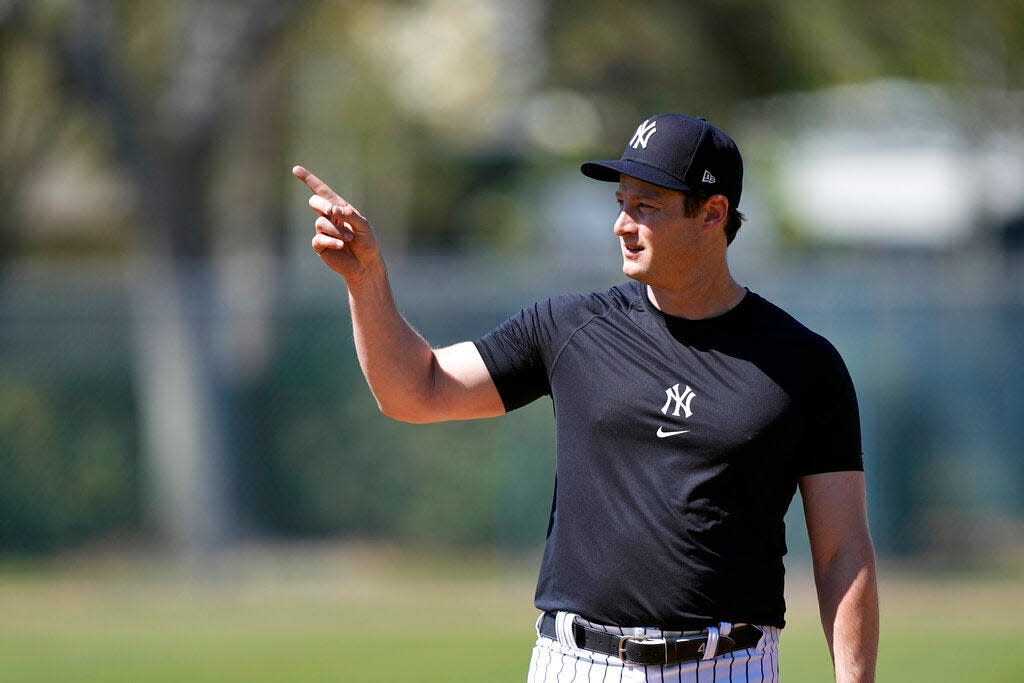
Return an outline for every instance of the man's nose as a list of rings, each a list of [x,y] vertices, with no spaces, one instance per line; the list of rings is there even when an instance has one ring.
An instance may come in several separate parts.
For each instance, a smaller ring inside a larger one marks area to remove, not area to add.
[[[625,211],[620,211],[613,228],[614,234],[619,237],[636,231],[636,226],[634,222]]]

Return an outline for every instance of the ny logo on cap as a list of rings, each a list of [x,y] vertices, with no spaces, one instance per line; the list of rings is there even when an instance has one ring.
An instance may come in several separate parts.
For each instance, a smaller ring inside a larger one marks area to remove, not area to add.
[[[656,130],[656,122],[649,119],[639,125],[629,144],[634,150],[642,146],[645,150],[650,138]]]

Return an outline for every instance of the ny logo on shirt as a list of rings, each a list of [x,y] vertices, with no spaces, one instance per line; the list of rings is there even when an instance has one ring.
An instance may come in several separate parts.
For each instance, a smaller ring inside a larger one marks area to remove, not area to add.
[[[678,383],[666,390],[667,399],[660,412],[667,415],[670,407],[674,400],[675,404],[672,415],[676,417],[680,417],[680,409],[684,412],[686,419],[692,415],[692,411],[690,405],[695,395],[694,391],[687,385],[681,394],[679,390],[679,385]]]

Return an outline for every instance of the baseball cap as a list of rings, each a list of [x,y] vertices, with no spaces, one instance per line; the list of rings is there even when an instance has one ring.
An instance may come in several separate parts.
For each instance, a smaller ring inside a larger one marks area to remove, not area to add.
[[[705,119],[678,114],[659,114],[648,118],[639,125],[618,160],[590,161],[581,164],[581,171],[589,177],[603,181],[618,182],[620,173],[667,188],[706,195],[721,194],[727,197],[732,208],[738,207],[742,189],[743,162],[738,149],[732,138]]]

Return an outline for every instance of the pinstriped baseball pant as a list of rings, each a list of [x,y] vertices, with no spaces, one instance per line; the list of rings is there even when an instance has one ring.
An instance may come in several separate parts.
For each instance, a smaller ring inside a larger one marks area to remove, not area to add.
[[[577,648],[571,639],[571,635],[559,629],[560,636],[557,641],[540,635],[538,618],[538,639],[532,655],[527,683],[778,683],[778,645],[780,629],[773,627],[762,627],[765,634],[756,646],[724,654],[709,660],[682,663],[665,666],[655,665],[649,666],[625,664],[618,658]],[[623,629],[603,626],[582,620],[583,623],[621,635],[645,635],[659,637],[663,634],[656,629]]]

